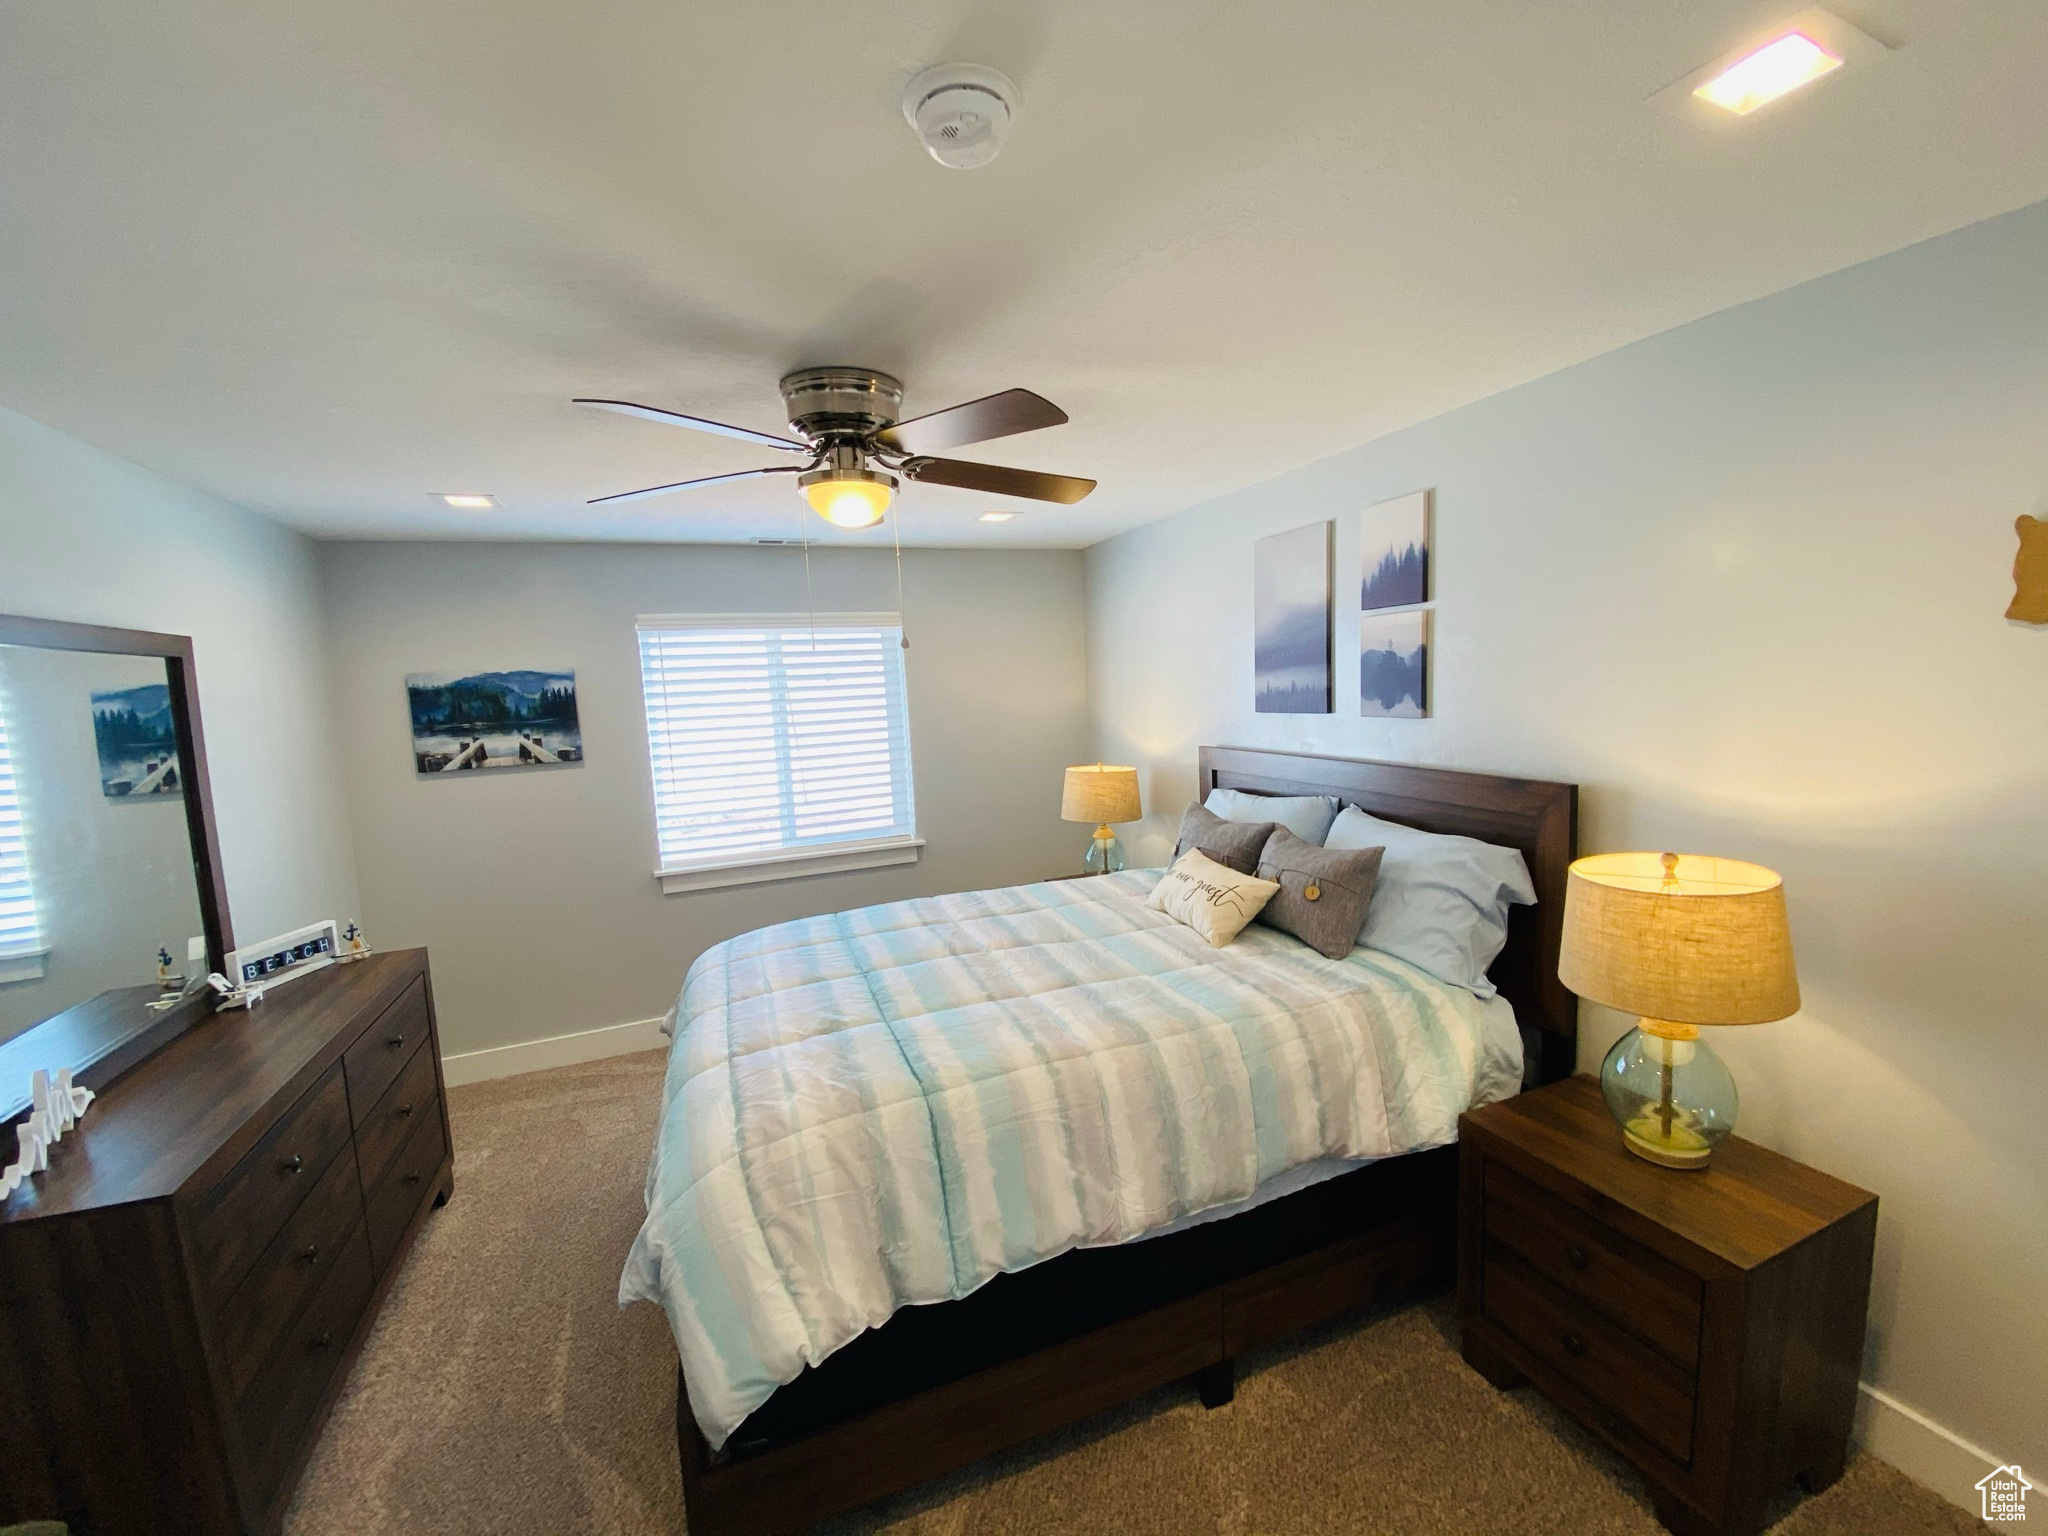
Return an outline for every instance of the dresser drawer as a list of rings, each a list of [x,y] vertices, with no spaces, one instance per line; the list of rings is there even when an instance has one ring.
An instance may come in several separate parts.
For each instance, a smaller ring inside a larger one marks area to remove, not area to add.
[[[1544,1277],[1625,1328],[1688,1370],[1695,1370],[1699,1359],[1702,1285],[1698,1277],[1636,1243],[1601,1226],[1580,1211],[1490,1158],[1485,1168],[1484,1227],[1487,1239],[1512,1250]]]
[[[342,1251],[344,1239],[363,1214],[363,1201],[353,1146],[345,1143],[309,1194],[217,1314],[217,1332],[232,1394],[239,1398],[276,1345],[279,1338],[301,1312]]]
[[[356,1138],[360,1168],[366,1189],[376,1189],[386,1168],[418,1122],[429,1115],[438,1116],[436,1064],[431,1050],[418,1049],[375,1107],[359,1117]]]
[[[372,1266],[363,1224],[359,1222],[348,1235],[304,1315],[284,1333],[240,1405],[240,1417],[256,1480],[266,1503],[277,1489],[343,1358],[372,1291]]]
[[[1490,1246],[1482,1270],[1482,1305],[1485,1315],[1521,1343],[1542,1362],[1596,1402],[1621,1429],[1648,1442],[1682,1465],[1691,1459],[1695,1379],[1507,1252]]]
[[[197,1266],[206,1296],[217,1298],[230,1295],[313,1188],[319,1175],[349,1141],[349,1110],[341,1065],[338,1061],[277,1123],[223,1181],[199,1201],[194,1226]]]
[[[392,1263],[412,1219],[433,1187],[432,1182],[446,1155],[446,1143],[437,1106],[433,1112],[414,1115],[417,1122],[402,1150],[368,1196],[368,1228],[373,1257],[379,1274]]]
[[[425,982],[416,981],[363,1032],[344,1054],[349,1098],[358,1128],[429,1035]]]

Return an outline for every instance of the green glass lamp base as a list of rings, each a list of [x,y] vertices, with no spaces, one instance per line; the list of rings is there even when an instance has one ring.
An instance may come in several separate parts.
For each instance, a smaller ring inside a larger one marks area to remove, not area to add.
[[[1604,1099],[1630,1153],[1659,1166],[1686,1172],[1708,1168],[1715,1146],[1733,1131],[1739,1102],[1733,1080],[1718,1055],[1709,1049],[1694,1026],[1647,1020],[1618,1039],[1601,1065],[1600,1081]]]
[[[1084,865],[1086,872],[1093,874],[1105,874],[1123,871],[1127,866],[1127,859],[1122,845],[1108,825],[1098,827],[1085,856]]]

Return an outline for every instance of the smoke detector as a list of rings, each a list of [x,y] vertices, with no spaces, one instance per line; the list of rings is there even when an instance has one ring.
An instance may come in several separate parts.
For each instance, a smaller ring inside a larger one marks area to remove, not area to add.
[[[967,169],[986,165],[998,155],[1021,105],[1016,85],[998,70],[973,64],[940,64],[919,72],[907,85],[902,103],[904,115],[934,160],[948,168]]]

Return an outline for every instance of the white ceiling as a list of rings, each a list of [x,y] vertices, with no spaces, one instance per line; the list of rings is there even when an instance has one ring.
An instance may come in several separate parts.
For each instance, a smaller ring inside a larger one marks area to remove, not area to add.
[[[904,376],[912,414],[1019,384],[1057,400],[1072,424],[960,454],[1100,478],[1091,501],[979,525],[986,498],[920,486],[899,501],[906,542],[1081,545],[1649,334],[2048,195],[2048,9],[2037,0],[1867,0],[1858,17],[1900,45],[1725,133],[1677,120],[1645,103],[1656,90],[1800,8],[1741,0],[1379,0],[768,3],[764,0],[367,0],[306,4],[0,0],[0,403],[320,536],[570,536],[719,540],[798,533],[801,502],[778,481],[586,510],[584,497],[772,461],[739,443],[573,408],[575,394],[621,396],[779,431],[775,378],[796,364],[866,363]],[[897,110],[909,74],[944,58],[991,63],[1019,81],[1024,103],[1012,144],[990,169],[952,173],[927,159]],[[503,510],[465,515],[429,504],[430,490],[494,491]]]

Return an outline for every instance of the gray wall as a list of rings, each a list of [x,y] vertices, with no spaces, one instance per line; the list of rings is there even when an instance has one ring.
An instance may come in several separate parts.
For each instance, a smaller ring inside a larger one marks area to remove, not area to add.
[[[803,610],[802,551],[745,547],[504,544],[328,544],[321,554],[335,645],[336,740],[351,798],[369,939],[376,945],[428,944],[446,1048],[455,1054],[659,1016],[673,1003],[688,965],[710,943],[767,923],[915,895],[1016,883],[1077,866],[1088,833],[1057,820],[1061,770],[1086,754],[1082,558],[1077,552],[904,552],[908,680],[919,832],[928,841],[919,864],[665,897],[656,884],[652,800],[634,621],[642,613]],[[577,766],[419,777],[411,759],[404,679],[412,671],[571,667],[576,673],[586,760]],[[819,610],[894,611],[896,574],[889,553],[824,547],[811,556]]]
[[[1153,816],[1136,852],[1161,853],[1204,741],[1279,747],[1571,779],[1583,785],[1582,851],[1677,848],[1755,859],[1785,872],[1806,1006],[1793,1021],[1713,1035],[1739,1080],[1743,1132],[1880,1193],[1883,1203],[1866,1377],[2006,1458],[2048,1464],[2048,1318],[2034,1294],[2048,1262],[2048,757],[2048,631],[2007,623],[2016,514],[2048,512],[2048,205],[2040,205],[1696,323],[1119,537],[1089,552],[1090,679],[1099,751],[1143,766]],[[1415,723],[1358,718],[1356,538],[1338,546],[1339,714],[1325,719],[1252,714],[1250,552],[1255,537],[1328,516],[1347,532],[1358,508],[1422,487],[1437,488],[1435,718]],[[1590,1070],[1627,1021],[1587,1007],[1579,1061]]]
[[[0,612],[191,635],[232,923],[240,940],[253,941],[321,919],[353,914],[357,901],[353,862],[330,741],[325,630],[312,544],[288,529],[135,466],[13,412],[0,409]]]

